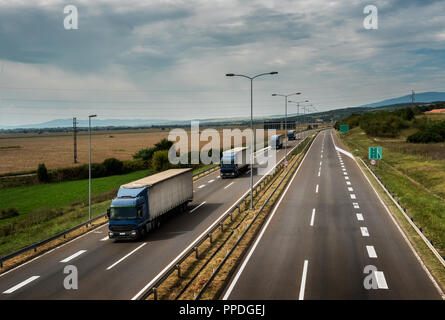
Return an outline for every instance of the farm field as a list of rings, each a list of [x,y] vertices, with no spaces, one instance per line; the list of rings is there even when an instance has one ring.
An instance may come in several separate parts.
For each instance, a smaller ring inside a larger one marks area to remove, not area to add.
[[[73,138],[72,133],[45,133],[40,135],[34,133],[30,134],[0,134],[0,174],[28,171],[36,169],[39,163],[44,163],[48,169],[54,169],[64,167],[74,166],[73,159]],[[168,138],[169,130],[149,129],[142,130],[124,130],[92,131],[92,162],[101,162],[106,159],[112,157],[122,160],[130,160],[135,152],[141,149],[150,147],[164,138]],[[77,153],[78,165],[84,164],[88,163],[88,151],[89,141],[87,132],[79,132],[77,139]],[[200,148],[207,144],[207,141],[200,141]],[[241,131],[246,127],[240,127]],[[219,131],[224,128],[218,128]]]

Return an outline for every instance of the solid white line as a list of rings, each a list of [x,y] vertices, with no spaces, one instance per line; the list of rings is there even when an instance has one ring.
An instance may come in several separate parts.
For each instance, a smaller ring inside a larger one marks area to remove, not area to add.
[[[103,238],[99,241],[105,241],[109,240],[109,236],[107,236]]]
[[[363,237],[368,237],[369,235],[368,229],[365,227],[360,227],[361,233]]]
[[[110,266],[105,270],[109,270],[118,264],[131,255],[141,248],[147,244],[148,243],[144,243],[142,244],[132,251],[126,255]]]
[[[374,275],[378,285],[379,290],[380,289],[388,289],[388,286],[385,279],[384,275],[382,271],[374,271]]]
[[[232,185],[233,184],[235,183],[233,182],[230,183],[230,184],[224,187],[224,189],[226,189]]]
[[[357,213],[356,215],[358,220],[361,221],[365,220],[364,219],[362,214],[361,213]]]
[[[310,226],[313,226],[314,224],[315,209],[315,207],[312,211],[312,215],[310,223]]]
[[[206,186],[204,185],[202,185],[197,188],[200,189]]]
[[[351,199],[356,199],[356,195],[354,194],[350,194]]]
[[[300,288],[299,296],[299,300],[304,300],[304,296],[305,288],[307,273],[308,264],[308,260],[305,260],[304,263],[302,277]]]
[[[224,212],[204,231],[191,243],[176,257],[162,270],[150,281],[135,295],[130,300],[134,300],[138,299],[140,295],[156,281],[160,278],[162,274],[172,266],[177,260],[181,256],[196,244],[197,241],[212,228],[214,227],[219,220],[231,210],[234,208],[238,201],[239,201],[248,194],[251,190],[248,190],[236,201]],[[276,166],[275,166],[270,170],[258,181],[254,184],[254,187],[263,181],[263,180],[268,174],[274,170]],[[288,152],[289,155],[303,140],[301,140],[297,145]],[[312,144],[308,151],[312,148],[313,144]],[[306,157],[307,153],[303,159]],[[285,158],[283,156],[281,159]]]
[[[60,261],[61,263],[65,263],[69,261],[86,252],[88,250],[81,250],[76,253]]]
[[[371,258],[377,258],[377,255],[375,250],[373,246],[366,246],[367,252],[368,252],[368,256]]]
[[[32,276],[26,280],[7,290],[2,293],[7,294],[8,294],[12,293],[17,290],[24,286],[40,277],[41,276]]]
[[[318,193],[319,185],[317,183],[316,188],[316,193]]]
[[[206,201],[203,202],[199,205],[192,209],[190,212],[191,214],[193,212],[206,203]]]
[[[312,143],[307,152],[300,163],[300,164],[296,171],[292,177],[286,188],[279,199],[277,203],[263,227],[255,242],[248,253],[240,268],[230,284],[224,296],[223,295],[223,300],[227,300],[230,295],[240,276],[247,264],[250,258],[257,246],[278,208],[282,200],[286,194],[297,174],[302,166],[303,163],[310,151],[312,147],[315,143]]]

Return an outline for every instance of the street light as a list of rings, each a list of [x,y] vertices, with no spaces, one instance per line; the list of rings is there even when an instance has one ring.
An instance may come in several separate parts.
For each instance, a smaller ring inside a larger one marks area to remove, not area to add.
[[[303,101],[287,101],[290,103],[296,103],[297,105],[297,112],[299,118],[300,116],[299,117],[300,112],[299,114],[300,103],[305,103],[309,102],[309,100],[305,100]],[[300,121],[299,124],[300,126]],[[300,137],[301,139],[301,134]]]
[[[91,220],[91,118],[98,116],[96,115],[89,115],[89,220]]]
[[[295,95],[299,95],[302,93],[299,92],[290,94],[286,95],[273,93],[272,96],[280,96],[285,98],[285,139],[286,137],[285,144],[285,157],[286,169],[287,167],[287,145],[288,141],[287,128],[287,107],[288,97],[291,96]]]
[[[253,130],[253,80],[258,77],[266,75],[275,75],[279,73],[277,72],[271,72],[267,73],[264,73],[251,77],[245,75],[230,73],[226,74],[227,77],[235,77],[233,76],[243,77],[249,79],[251,84],[250,89],[251,87],[251,128],[252,134],[254,137]],[[251,148],[251,164],[250,177],[251,175],[250,184],[250,194],[251,198],[250,209],[253,209],[253,148],[255,147],[255,143]],[[254,139],[252,136],[251,140],[251,144],[253,143]]]

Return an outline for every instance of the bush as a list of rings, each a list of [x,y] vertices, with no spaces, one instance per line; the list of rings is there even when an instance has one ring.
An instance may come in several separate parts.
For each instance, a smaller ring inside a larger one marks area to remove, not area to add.
[[[9,207],[11,208],[5,209],[0,211],[0,219],[5,219],[17,216],[19,215],[19,213],[17,209],[13,207]]]
[[[135,153],[133,156],[134,159],[141,159],[147,161],[151,160],[153,158],[154,154],[156,151],[169,150],[173,144],[173,142],[168,140],[164,138],[157,143],[156,143],[154,147],[150,147],[145,149],[142,149]]]
[[[41,182],[48,182],[48,172],[46,167],[44,163],[42,163],[38,165],[37,172],[38,181]]]
[[[441,121],[436,123],[431,124],[424,127],[419,131],[407,137],[407,142],[414,143],[436,143],[445,141],[445,121]]]
[[[152,163],[152,168],[156,171],[162,171],[168,169],[172,167],[168,159],[168,151],[166,150],[162,150],[160,151],[156,151],[153,156]]]
[[[123,163],[123,162],[117,159],[113,158],[109,158],[104,160],[103,165],[104,166],[106,175],[114,175],[122,173]]]

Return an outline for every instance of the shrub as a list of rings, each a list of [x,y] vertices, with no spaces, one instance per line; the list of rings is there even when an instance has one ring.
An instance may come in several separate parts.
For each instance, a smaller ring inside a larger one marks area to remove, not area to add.
[[[160,151],[156,151],[153,156],[152,163],[152,168],[156,171],[162,171],[172,167],[168,159],[168,151],[166,150],[162,150]]]
[[[416,143],[436,143],[445,141],[445,121],[439,121],[441,122],[434,123],[426,126],[419,131],[407,137],[407,142]]]
[[[19,215],[19,213],[17,209],[13,207],[9,207],[11,208],[5,209],[0,211],[0,219],[5,219],[17,216]]]
[[[108,158],[103,161],[103,165],[105,170],[106,175],[113,175],[120,174],[122,171],[123,166],[123,162],[117,159],[113,158]]]
[[[44,163],[42,163],[38,165],[37,171],[37,175],[39,182],[47,182],[49,180],[48,177],[48,172],[46,167]]]

